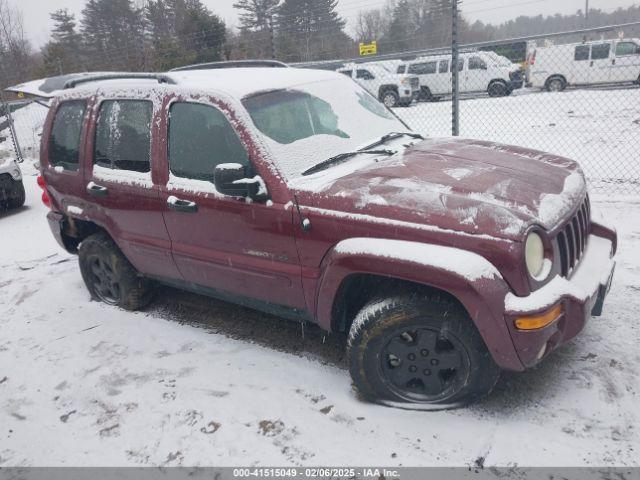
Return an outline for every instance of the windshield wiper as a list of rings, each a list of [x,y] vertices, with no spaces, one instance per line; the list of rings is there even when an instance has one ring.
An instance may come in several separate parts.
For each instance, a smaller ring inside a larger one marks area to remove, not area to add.
[[[381,145],[389,141],[406,136],[413,137],[411,138],[424,140],[424,137],[420,134],[408,132],[391,132],[381,137],[375,142],[365,147],[365,150]]]
[[[395,151],[387,149],[371,150],[367,149],[363,149],[357,151],[342,153],[326,160],[302,172],[302,176],[306,176],[325,169],[331,166],[342,163],[350,158],[361,154],[384,155],[390,156],[396,153]]]

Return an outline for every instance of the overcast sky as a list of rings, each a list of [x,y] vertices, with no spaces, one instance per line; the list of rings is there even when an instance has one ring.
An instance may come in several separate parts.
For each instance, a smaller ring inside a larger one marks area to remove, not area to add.
[[[540,14],[549,15],[557,13],[573,13],[579,9],[584,9],[585,0],[463,0],[462,9],[468,19],[473,21],[477,19],[490,23],[497,23],[523,15],[536,15]],[[67,8],[78,16],[86,0],[9,0],[22,10],[28,35],[36,47],[40,47],[47,41],[51,24],[49,13],[60,8]],[[339,9],[344,18],[352,22],[360,9],[378,7],[385,3],[384,0],[339,0]],[[203,0],[210,10],[224,18],[229,25],[236,25],[238,20],[232,6],[235,0]],[[618,7],[626,7],[634,4],[637,0],[590,0],[590,7],[610,11]]]

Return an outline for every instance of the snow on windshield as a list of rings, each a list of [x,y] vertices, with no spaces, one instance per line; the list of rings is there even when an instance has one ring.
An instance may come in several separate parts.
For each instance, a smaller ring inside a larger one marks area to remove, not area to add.
[[[335,155],[359,149],[391,131],[408,131],[402,123],[371,95],[348,78],[336,78],[331,80],[300,85],[284,90],[278,90],[261,93],[244,98],[243,104],[248,111],[257,129],[261,132],[279,170],[289,179],[300,176],[305,170]]]

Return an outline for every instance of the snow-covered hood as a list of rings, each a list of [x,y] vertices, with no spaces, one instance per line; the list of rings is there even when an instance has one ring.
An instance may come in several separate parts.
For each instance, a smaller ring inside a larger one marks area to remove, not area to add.
[[[550,230],[566,219],[583,199],[586,191],[584,176],[576,162],[562,157],[523,148],[473,140],[443,139],[429,139],[412,146],[394,156],[364,163],[356,162],[350,167],[347,163],[338,167],[332,178],[309,179],[297,184],[300,197],[307,205],[319,208],[364,214],[477,234],[520,240],[527,229],[534,223]]]

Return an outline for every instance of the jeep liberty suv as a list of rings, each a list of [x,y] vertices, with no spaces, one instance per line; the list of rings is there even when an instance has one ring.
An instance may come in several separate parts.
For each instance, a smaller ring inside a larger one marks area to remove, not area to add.
[[[355,387],[364,398],[389,405],[428,409],[455,407],[489,394],[501,369],[520,371],[533,366],[580,332],[591,315],[600,315],[612,279],[617,240],[615,230],[593,219],[583,173],[573,160],[518,147],[473,140],[422,138],[356,83],[340,73],[289,68],[233,68],[210,71],[184,71],[126,79],[90,77],[55,94],[42,134],[40,183],[52,232],[63,248],[78,254],[81,273],[92,298],[129,310],[141,309],[151,300],[154,284],[160,283],[227,300],[299,321],[314,322],[328,332],[347,332],[348,363]]]

